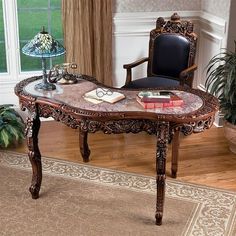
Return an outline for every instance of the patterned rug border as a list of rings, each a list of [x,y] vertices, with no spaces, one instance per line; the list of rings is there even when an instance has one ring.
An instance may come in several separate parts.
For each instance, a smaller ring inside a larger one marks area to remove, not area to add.
[[[221,236],[230,235],[236,215],[236,193],[231,191],[220,189],[174,180],[167,179],[166,188],[166,196],[170,198],[181,199],[198,203],[198,207],[196,209],[192,220],[189,224],[188,229],[184,235],[204,235]],[[156,194],[156,182],[154,177],[119,171],[108,169],[62,160],[45,157],[42,157],[43,172],[46,174],[68,178],[75,180],[89,181],[94,183],[130,189],[129,190],[146,192],[150,194]],[[31,170],[31,165],[26,154],[0,150],[0,165],[27,170]]]

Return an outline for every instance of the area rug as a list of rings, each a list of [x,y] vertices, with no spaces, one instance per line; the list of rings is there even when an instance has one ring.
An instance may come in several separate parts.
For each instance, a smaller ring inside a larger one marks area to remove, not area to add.
[[[109,235],[125,235],[146,236],[152,235],[165,236],[201,236],[231,236],[236,235],[235,219],[236,199],[236,193],[191,184],[173,180],[167,179],[167,183],[163,225],[155,226],[155,210],[156,188],[155,179],[150,177],[106,169],[43,157],[43,181],[39,199],[33,201],[28,191],[31,178],[31,167],[27,155],[12,152],[0,151],[0,235],[17,235],[21,236],[36,235],[49,236],[68,235],[72,236]]]

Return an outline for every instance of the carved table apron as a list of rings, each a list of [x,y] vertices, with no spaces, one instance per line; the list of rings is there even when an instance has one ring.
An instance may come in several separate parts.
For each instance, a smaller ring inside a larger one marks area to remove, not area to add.
[[[150,134],[157,136],[156,161],[156,182],[157,186],[156,207],[156,224],[161,225],[162,221],[165,191],[166,165],[166,155],[168,142],[175,133],[180,131],[187,135],[196,132],[201,132],[211,127],[213,123],[215,114],[218,109],[218,102],[216,98],[209,94],[199,90],[182,88],[170,88],[169,90],[174,92],[183,99],[184,103],[182,107],[164,108],[148,109],[144,109],[136,102],[137,90],[121,90],[113,88],[110,90],[119,91],[125,94],[126,98],[114,104],[110,104],[103,102],[99,104],[94,104],[90,103],[83,98],[83,94],[102,85],[90,76],[79,75],[77,84],[69,85],[56,85],[58,89],[51,91],[38,91],[34,89],[35,84],[39,83],[40,77],[33,77],[22,81],[16,85],[15,92],[18,97],[22,110],[28,109],[29,113],[26,124],[26,134],[28,149],[28,154],[32,167],[32,181],[29,189],[33,199],[38,199],[42,178],[42,171],[41,156],[38,144],[38,135],[40,127],[40,117],[51,117],[61,122],[74,129],[78,128],[80,133],[80,149],[84,162],[89,161],[89,157],[90,151],[87,142],[87,136],[88,132],[93,133],[100,130],[107,134],[116,133],[136,133],[144,131]]]

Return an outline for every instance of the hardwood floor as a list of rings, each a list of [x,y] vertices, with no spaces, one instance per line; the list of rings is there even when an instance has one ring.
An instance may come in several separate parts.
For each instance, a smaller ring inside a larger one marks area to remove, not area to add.
[[[179,168],[177,179],[189,182],[211,186],[236,191],[236,154],[231,153],[228,148],[227,142],[223,133],[223,128],[212,127],[212,128],[202,133],[181,137],[180,148]],[[107,135],[100,132],[93,134],[89,134],[88,142],[91,152],[91,161],[85,164],[142,174],[145,175],[155,176],[155,158],[156,138],[145,133],[133,134]],[[79,149],[78,130],[73,130],[60,123],[52,121],[42,122],[39,138],[39,144],[42,156],[50,157],[82,163],[82,158]],[[167,161],[167,178],[170,178],[170,149],[169,147]],[[20,147],[11,150],[19,152],[26,153],[27,148],[24,142]]]

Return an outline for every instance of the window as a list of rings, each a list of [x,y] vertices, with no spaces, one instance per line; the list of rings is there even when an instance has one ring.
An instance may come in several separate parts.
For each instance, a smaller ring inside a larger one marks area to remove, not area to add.
[[[61,0],[0,0],[0,104],[9,103],[18,105],[18,98],[15,96],[14,91],[15,84],[21,80],[33,76],[42,75],[42,67],[40,58],[36,58],[24,55],[21,52],[22,47],[38,33],[42,29],[43,25],[47,31],[57,40],[63,45],[62,23],[61,16]],[[47,59],[47,69],[51,68],[52,64],[58,64],[63,62],[64,56],[54,57],[53,60]]]
[[[46,31],[47,31],[56,39],[63,45],[61,13],[61,0],[17,0],[18,23],[19,25],[19,38],[21,66],[21,71],[30,71],[39,70],[41,67],[41,62],[38,58],[30,57],[25,55],[21,52],[21,48],[39,32],[41,31],[44,25]],[[48,60],[47,61],[47,67],[50,68],[54,64],[62,63],[65,57],[61,56]]]
[[[2,0],[0,0],[0,56],[1,54],[0,59],[0,73],[5,72],[7,72],[6,55],[6,51],[5,40],[4,28],[3,13]]]
[[[51,35],[63,45],[62,21],[61,18],[61,0],[0,0],[0,83],[13,84],[20,79],[25,78],[25,75],[33,75],[37,74],[36,71],[41,72],[41,60],[38,58],[31,57],[24,55],[21,51],[22,47],[39,32],[40,32],[43,26]],[[58,64],[64,62],[64,56],[60,56],[52,59],[47,59],[47,66],[48,70],[53,64]]]

